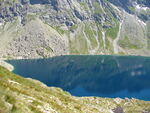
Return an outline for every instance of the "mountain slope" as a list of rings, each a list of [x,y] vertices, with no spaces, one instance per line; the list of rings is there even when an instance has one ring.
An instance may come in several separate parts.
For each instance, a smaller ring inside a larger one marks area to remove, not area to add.
[[[136,113],[146,112],[150,112],[150,102],[146,102],[134,99],[127,99],[123,100],[118,98],[116,99],[99,98],[93,97],[74,97],[58,88],[56,88],[48,87],[41,83],[37,81],[23,78],[10,72],[6,69],[2,67],[0,67],[0,112],[5,113],[22,113],[26,112],[33,113],[66,113],[70,112],[75,113],[94,113],[112,113],[114,110],[114,113],[122,112],[129,113],[133,112]]]
[[[149,38],[150,36],[149,32],[150,30],[150,6],[149,0],[84,0],[22,0],[0,0],[0,37],[2,41],[0,43],[0,49],[1,57],[12,58],[40,58],[68,54],[115,54],[138,55],[144,55],[149,56],[150,54],[149,50],[150,42]]]

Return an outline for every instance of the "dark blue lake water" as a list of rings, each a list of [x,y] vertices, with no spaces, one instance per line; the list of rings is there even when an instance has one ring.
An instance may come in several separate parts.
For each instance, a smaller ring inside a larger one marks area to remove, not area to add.
[[[126,98],[124,97],[132,98],[136,98],[144,100],[149,100],[150,102],[150,58],[144,57],[120,56],[62,56],[60,57],[56,57],[47,59],[29,60],[15,60],[7,61],[11,64],[15,66],[15,70],[14,71],[15,73],[24,76],[22,77],[27,77],[39,80],[49,86],[59,87],[75,96],[89,96],[112,97],[117,97]]]

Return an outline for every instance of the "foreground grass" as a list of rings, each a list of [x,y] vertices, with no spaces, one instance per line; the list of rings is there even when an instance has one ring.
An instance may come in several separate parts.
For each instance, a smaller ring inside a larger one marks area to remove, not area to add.
[[[150,112],[150,102],[147,102],[134,99],[130,100],[128,99],[122,100],[124,99],[109,99],[105,98],[89,97],[81,97],[83,98],[75,97],[71,96],[69,93],[65,92],[58,88],[48,87],[41,83],[37,81],[29,79],[26,79],[14,74],[6,69],[2,67],[0,67],[0,113],[52,113],[57,113],[55,112],[62,113],[108,113],[112,112],[123,111],[126,113],[135,113]]]

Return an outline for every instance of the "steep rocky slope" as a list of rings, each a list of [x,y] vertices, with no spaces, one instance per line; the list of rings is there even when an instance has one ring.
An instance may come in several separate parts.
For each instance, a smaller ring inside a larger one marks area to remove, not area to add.
[[[91,97],[74,97],[69,94],[69,93],[65,92],[58,88],[48,87],[41,83],[37,81],[23,78],[10,72],[6,69],[2,67],[0,67],[0,112],[3,113],[71,113],[102,113],[124,113],[122,112],[129,113],[149,113],[150,111],[150,102],[147,102],[134,99],[118,99],[120,98],[114,99],[103,98]]]
[[[145,55],[150,56],[150,39],[149,41],[150,33],[150,4],[149,0],[0,0],[0,40],[1,38],[0,47],[0,56],[8,58],[37,58],[54,56],[68,54],[114,54]]]

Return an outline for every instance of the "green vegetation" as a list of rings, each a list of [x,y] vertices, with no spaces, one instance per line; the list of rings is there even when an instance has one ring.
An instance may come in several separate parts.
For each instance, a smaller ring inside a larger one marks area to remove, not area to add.
[[[57,27],[53,27],[57,32],[58,30],[58,33],[62,34],[66,34],[70,31],[62,29],[60,26],[55,26]]]
[[[103,47],[104,43],[102,37],[102,33],[100,29],[98,29],[98,40],[101,46],[100,45],[101,49],[104,49],[104,45]]]
[[[78,34],[77,32],[75,38],[71,39],[70,42],[70,48],[71,54],[88,54],[90,50],[94,50],[98,45],[98,42],[100,46],[99,47],[97,51],[95,52],[99,53],[101,52],[109,54],[107,53],[113,53],[113,49],[112,40],[114,40],[117,36],[118,31],[119,27],[119,24],[117,24],[117,25],[113,27],[108,29],[106,33],[106,48],[104,48],[104,42],[102,38],[102,27],[99,23],[91,22],[86,21],[86,22],[83,23],[85,24],[77,25],[72,26],[73,31],[78,31]],[[97,35],[97,40],[96,38]]]
[[[113,40],[118,37],[117,36],[119,29],[119,24],[116,24],[116,26],[109,28],[106,33],[106,37],[109,37],[113,39]]]
[[[150,51],[150,22],[148,22],[147,25],[147,35],[148,37],[147,42],[148,47],[147,45],[147,47]]]
[[[79,2],[81,6],[84,10],[88,10],[88,8],[87,4],[83,2]]]
[[[95,14],[100,14],[104,13],[99,3],[95,1],[94,0],[93,5],[95,9],[94,12],[95,10]]]
[[[133,7],[129,6],[128,8],[133,14],[135,11],[135,7]]]
[[[114,49],[113,51],[113,46],[111,41],[108,37],[106,40],[106,51],[111,54],[113,54],[113,53]]]
[[[27,21],[30,22],[32,20],[34,20],[38,17],[34,14],[28,14],[27,17]]]
[[[85,27],[84,32],[85,32],[87,37],[90,41],[93,49],[96,47],[97,47],[96,34],[94,30],[94,27],[96,27],[95,24],[96,23],[87,23],[89,22],[85,23]],[[97,29],[98,28],[96,28],[96,29]]]
[[[71,54],[88,54],[88,46],[86,41],[84,37],[84,33],[83,35],[82,31],[80,31],[73,40],[70,40],[70,48]]]
[[[77,30],[78,26],[79,25],[75,24],[74,25],[70,27],[70,31],[74,31]]]
[[[0,68],[0,111],[16,113],[30,112],[31,113],[41,113],[45,111],[49,108],[50,111],[53,111],[53,108],[57,109],[57,111],[67,112],[71,111],[72,108],[68,106],[73,103],[76,107],[76,100],[72,99],[70,95],[67,93],[62,91],[62,90],[55,88],[49,88],[40,83],[36,81],[25,79],[14,74],[1,67]],[[66,107],[66,108],[58,104],[61,104],[69,107]],[[44,108],[44,106],[46,107],[48,108]],[[8,105],[9,103],[9,107]]]
[[[128,36],[125,36],[125,38],[121,40],[119,40],[119,45],[124,48],[129,49],[140,49],[143,48],[138,45],[134,44],[129,40]]]
[[[147,42],[147,49],[149,49],[150,51],[150,39],[148,37]]]
[[[148,22],[147,23],[147,35],[150,40],[150,21]]]
[[[94,23],[88,22],[84,22],[84,24],[78,25],[71,26],[73,27],[70,29],[77,29],[75,30],[81,29],[76,34],[75,38],[70,40],[70,48],[71,54],[88,54],[89,52],[88,48],[89,49],[95,49],[98,45],[98,43],[96,39],[96,37],[97,35],[99,39],[99,35],[101,35],[101,34],[96,32],[95,29],[95,27],[97,31],[97,27],[95,23],[93,22]],[[88,42],[89,40],[90,44]]]

